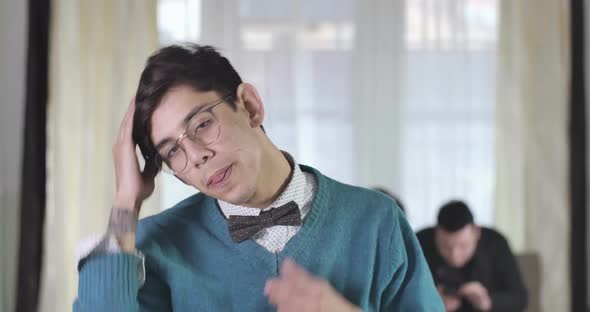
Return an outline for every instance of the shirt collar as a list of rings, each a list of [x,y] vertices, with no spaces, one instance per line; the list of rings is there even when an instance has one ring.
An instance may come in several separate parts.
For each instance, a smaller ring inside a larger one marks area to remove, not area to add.
[[[258,216],[261,211],[265,211],[285,204],[291,201],[295,201],[300,209],[309,201],[309,195],[306,187],[308,182],[304,174],[292,156],[288,153],[283,151],[283,154],[291,166],[292,170],[291,178],[288,184],[282,193],[267,207],[263,209],[246,207],[235,205],[218,199],[219,206],[225,217],[229,218],[230,215],[250,216]]]

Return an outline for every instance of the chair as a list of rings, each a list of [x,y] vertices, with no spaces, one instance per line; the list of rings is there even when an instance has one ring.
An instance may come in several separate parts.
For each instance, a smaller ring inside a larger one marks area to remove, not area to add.
[[[540,303],[541,272],[539,256],[536,253],[530,252],[525,253],[517,254],[516,257],[521,274],[528,292],[528,305],[525,311],[530,312],[541,312]]]

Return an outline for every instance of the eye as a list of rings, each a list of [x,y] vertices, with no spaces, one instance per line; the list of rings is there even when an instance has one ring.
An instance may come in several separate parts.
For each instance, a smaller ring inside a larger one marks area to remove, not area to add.
[[[170,150],[166,153],[166,158],[168,159],[173,158],[176,154],[177,156],[178,151],[180,150],[180,146],[176,144],[177,145],[172,146]]]
[[[211,124],[211,120],[210,119],[206,119],[206,120],[199,122],[195,128],[193,132],[195,134],[201,130],[205,129]]]

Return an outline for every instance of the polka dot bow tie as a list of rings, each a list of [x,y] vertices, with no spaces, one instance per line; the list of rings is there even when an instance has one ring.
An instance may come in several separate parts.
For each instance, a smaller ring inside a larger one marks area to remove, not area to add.
[[[262,211],[258,216],[241,216],[233,215],[229,216],[229,228],[232,239],[238,243],[250,238],[263,229],[277,225],[298,226],[302,224],[301,217],[298,205],[293,201],[291,201],[286,204],[266,211]]]

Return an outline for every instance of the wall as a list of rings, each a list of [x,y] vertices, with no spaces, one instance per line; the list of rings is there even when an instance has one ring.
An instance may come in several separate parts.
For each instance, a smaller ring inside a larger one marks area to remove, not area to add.
[[[590,106],[587,104],[590,103],[590,1],[584,1],[585,10],[584,14],[585,32],[585,76],[586,74],[585,80],[586,86],[585,90],[586,102],[586,122],[590,122]],[[587,153],[586,151],[587,158],[586,165],[587,163],[587,207],[586,212],[587,220],[586,224],[587,230],[586,235],[587,263],[586,267],[587,271],[587,280],[590,284],[590,231],[588,228],[590,225],[590,196],[588,196],[590,193],[590,128],[587,124],[586,133],[586,142]],[[590,311],[590,285],[586,288],[588,292],[587,297],[587,301],[588,311]]]
[[[23,118],[25,79],[27,20],[27,1],[17,0],[1,0],[0,5],[0,215],[0,248],[1,252],[0,261],[0,311],[13,311],[16,292],[16,278],[18,250],[19,213],[21,153],[22,148]]]

